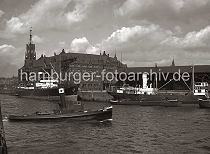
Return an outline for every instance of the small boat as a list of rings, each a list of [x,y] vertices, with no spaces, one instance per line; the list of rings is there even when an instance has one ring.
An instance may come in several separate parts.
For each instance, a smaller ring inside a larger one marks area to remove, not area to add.
[[[210,99],[209,98],[207,99],[199,99],[199,107],[202,108],[210,108]]]
[[[163,104],[163,106],[168,107],[178,107],[182,106],[182,102],[180,100],[176,99],[172,99],[168,100],[165,100]]]
[[[9,115],[8,118],[11,121],[36,121],[51,120],[49,121],[56,120],[68,119],[77,120],[92,120],[103,121],[112,120],[112,106],[105,107],[102,109],[97,110],[93,111],[84,111],[84,107],[82,103],[83,102],[77,101],[78,99],[77,97],[76,101],[66,101],[65,99],[64,88],[60,88],[59,90],[60,98],[60,102],[57,104],[59,104],[60,110],[56,111],[52,113],[44,113],[36,112],[35,114],[27,115]]]

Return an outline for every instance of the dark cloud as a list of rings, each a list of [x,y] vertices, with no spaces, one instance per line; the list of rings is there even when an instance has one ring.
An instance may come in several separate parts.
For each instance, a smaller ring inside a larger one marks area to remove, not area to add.
[[[43,53],[50,57],[55,52],[59,54],[64,47],[67,51],[89,53],[98,53],[105,50],[112,56],[117,53],[119,59],[122,52],[123,61],[130,66],[153,66],[155,62],[159,65],[170,65],[173,58],[177,64],[181,65],[188,64],[209,64],[210,38],[210,0],[140,0],[83,0],[55,0],[51,1],[47,0],[21,0],[19,1],[8,0],[4,1],[0,1],[0,20],[0,66],[1,76],[8,75],[12,75],[17,73],[17,68],[23,65],[25,46],[29,38],[29,27],[33,26],[33,40],[36,45],[37,58]]]
[[[120,16],[125,17],[132,18],[138,20],[145,20],[150,22],[156,24],[163,26],[163,27],[172,29],[176,26],[180,26],[183,32],[189,32],[193,30],[198,30],[209,25],[210,19],[210,0],[195,1],[193,0],[126,0],[122,5],[121,7],[115,10],[115,13]]]

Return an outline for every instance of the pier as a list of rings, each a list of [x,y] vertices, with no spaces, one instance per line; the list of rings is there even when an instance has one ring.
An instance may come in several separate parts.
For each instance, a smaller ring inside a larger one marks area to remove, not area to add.
[[[1,103],[0,106],[0,153],[3,154],[7,154],[7,148],[6,144],[5,135],[3,124],[3,121],[1,111]]]

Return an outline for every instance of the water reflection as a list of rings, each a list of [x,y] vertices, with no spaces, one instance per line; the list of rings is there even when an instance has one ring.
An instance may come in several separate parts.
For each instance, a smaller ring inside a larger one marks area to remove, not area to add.
[[[188,106],[175,108],[155,107],[127,106],[114,106],[113,111],[113,121],[104,123],[89,121],[76,121],[68,120],[52,122],[23,122],[25,123],[4,121],[7,142],[10,153],[60,153],[64,154],[75,153],[73,154],[82,153],[133,153],[210,153],[210,111],[205,109],[200,109],[196,106]],[[56,107],[56,103],[41,101],[37,101],[25,99],[18,99],[15,97],[0,95],[2,106],[3,114],[6,115],[13,113],[14,114],[33,113],[37,111],[51,111]],[[85,107],[87,109],[97,109],[109,104],[106,103],[100,103],[86,102]]]

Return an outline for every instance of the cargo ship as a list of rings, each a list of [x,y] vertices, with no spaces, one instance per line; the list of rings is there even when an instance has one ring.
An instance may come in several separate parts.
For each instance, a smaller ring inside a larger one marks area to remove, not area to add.
[[[19,85],[16,90],[16,96],[23,97],[28,97],[45,96],[59,96],[58,90],[60,85],[58,80],[39,80],[41,81],[32,84],[26,85],[28,86]],[[64,85],[64,87],[66,95],[73,95],[77,94],[78,88],[78,86],[74,84],[75,85],[71,84],[72,85]]]
[[[171,95],[165,96],[156,92],[155,93],[155,89],[145,89],[146,90],[143,94],[143,91],[144,89],[139,89],[142,91],[138,91],[135,87],[133,92],[133,87],[130,87],[130,89],[124,89],[124,87],[123,87],[118,90],[114,91],[110,92],[112,91],[107,92],[114,98],[111,101],[110,99],[110,103],[114,105],[132,105],[151,106],[155,106],[176,107],[181,106],[182,102],[174,95]],[[148,91],[151,90],[153,91]],[[136,89],[137,91],[135,91]]]
[[[171,93],[163,93],[157,88],[152,88],[151,84],[149,88],[147,85],[147,74],[143,74],[142,76],[143,84],[142,89],[139,85],[139,87],[132,87],[127,84],[125,84],[121,87],[112,86],[111,90],[107,91],[113,98],[113,99],[109,101],[113,104],[128,105],[133,105],[152,106],[181,106],[181,104],[198,104],[199,100],[200,99],[204,99],[209,96],[208,95],[208,83],[206,82],[194,82],[194,77],[193,79],[193,83],[192,90],[190,89],[187,93],[183,94]]]
[[[173,107],[177,106],[181,106],[181,101],[174,95],[170,95],[166,96],[159,93],[157,88],[152,88],[152,86],[151,84],[149,88],[147,85],[147,74],[143,74],[142,78],[143,80],[143,84],[142,89],[139,85],[139,87],[132,87],[127,84],[125,84],[121,87],[119,87],[113,86],[110,91],[107,92],[114,98],[110,101],[111,104],[120,105],[132,105],[151,106],[165,106],[169,107],[169,106]]]

